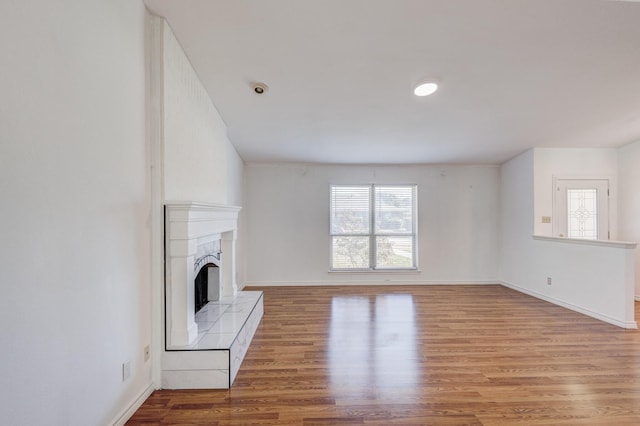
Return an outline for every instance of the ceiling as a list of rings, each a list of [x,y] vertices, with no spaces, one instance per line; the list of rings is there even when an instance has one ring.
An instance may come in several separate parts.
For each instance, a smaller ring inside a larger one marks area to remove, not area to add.
[[[166,18],[227,125],[229,138],[246,162],[284,162],[393,164],[426,163],[498,164],[531,147],[617,147],[640,139],[640,3],[594,0],[144,0],[150,10]],[[437,79],[441,87],[433,96],[420,98],[413,95],[413,86],[425,77]],[[252,91],[251,82],[264,82],[270,87],[267,93],[259,96]]]

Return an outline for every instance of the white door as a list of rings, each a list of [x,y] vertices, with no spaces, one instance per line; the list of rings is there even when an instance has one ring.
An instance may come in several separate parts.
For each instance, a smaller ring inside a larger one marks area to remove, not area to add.
[[[560,237],[599,240],[609,240],[609,181],[605,179],[599,180],[575,179],[558,179],[556,183],[557,219],[557,225],[556,235]]]

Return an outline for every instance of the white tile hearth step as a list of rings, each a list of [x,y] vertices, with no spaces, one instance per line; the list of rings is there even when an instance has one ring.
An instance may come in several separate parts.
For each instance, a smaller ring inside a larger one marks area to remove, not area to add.
[[[174,347],[163,352],[162,367],[162,388],[170,389],[230,388],[239,369],[263,314],[263,293],[259,291],[240,291],[236,297],[208,303],[196,316],[199,332],[196,342],[190,346]]]

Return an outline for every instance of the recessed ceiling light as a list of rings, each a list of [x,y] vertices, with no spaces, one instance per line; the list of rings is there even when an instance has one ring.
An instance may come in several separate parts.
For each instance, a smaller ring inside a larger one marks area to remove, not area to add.
[[[438,85],[434,82],[430,81],[425,81],[427,82],[422,82],[417,85],[414,90],[414,94],[417,96],[427,96],[432,94],[438,89]]]
[[[255,82],[257,83],[252,83],[251,86],[253,90],[256,94],[262,94],[266,93],[269,89],[267,85],[263,83]]]

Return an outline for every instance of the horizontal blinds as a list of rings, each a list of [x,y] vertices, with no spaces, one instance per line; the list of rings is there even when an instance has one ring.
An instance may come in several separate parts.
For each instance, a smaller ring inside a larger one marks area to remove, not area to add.
[[[414,229],[414,216],[415,186],[375,186],[375,234],[412,234]]]
[[[331,268],[336,269],[400,269],[416,267],[415,251],[416,225],[416,204],[417,190],[415,185],[331,185],[330,194]]]
[[[331,186],[331,235],[338,235],[369,234],[371,229],[370,208],[370,199],[371,195],[370,186],[366,185],[341,186]]]

